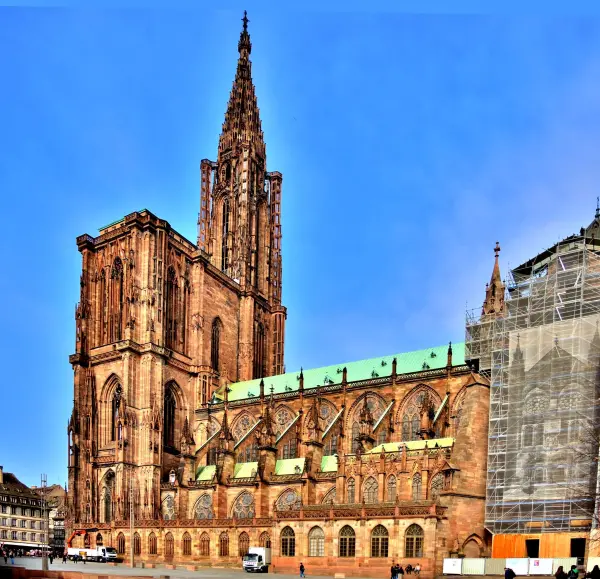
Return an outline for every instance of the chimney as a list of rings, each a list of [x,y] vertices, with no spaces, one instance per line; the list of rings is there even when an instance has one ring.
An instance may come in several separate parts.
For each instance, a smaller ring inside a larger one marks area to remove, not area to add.
[[[3,466],[0,465],[0,484],[3,484],[4,480],[3,482]]]

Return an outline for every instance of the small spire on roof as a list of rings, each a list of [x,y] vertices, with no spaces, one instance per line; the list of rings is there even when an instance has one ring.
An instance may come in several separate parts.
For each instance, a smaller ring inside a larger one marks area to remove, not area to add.
[[[596,212],[596,216],[595,214],[596,219],[600,218],[600,197],[597,197],[597,203]]]

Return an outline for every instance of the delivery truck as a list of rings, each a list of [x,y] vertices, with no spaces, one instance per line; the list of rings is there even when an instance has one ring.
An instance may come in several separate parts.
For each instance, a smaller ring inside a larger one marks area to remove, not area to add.
[[[87,561],[110,562],[116,562],[117,558],[117,553],[115,548],[111,547],[97,546],[99,547],[93,549],[89,548],[77,548],[69,547],[67,554],[69,559],[74,561],[76,557],[80,560],[84,559]]]
[[[268,573],[268,568],[271,563],[271,549],[263,547],[250,547],[248,553],[243,558],[243,569],[247,572],[261,572]]]

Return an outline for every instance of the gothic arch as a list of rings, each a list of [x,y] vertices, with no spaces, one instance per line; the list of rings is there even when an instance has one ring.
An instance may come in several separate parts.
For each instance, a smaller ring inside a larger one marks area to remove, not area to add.
[[[235,418],[232,423],[231,432],[234,438],[236,443],[256,424],[257,420],[250,412],[245,410],[238,414]]]
[[[334,487],[330,488],[323,497],[321,501],[321,504],[334,504],[336,499],[336,495],[337,493],[335,485]]]
[[[111,373],[104,383],[100,392],[100,401],[104,402],[108,401],[118,385],[122,385],[123,383],[119,376],[115,373]]]
[[[320,399],[320,408],[319,425],[323,435],[339,411],[335,405],[330,401],[322,397]],[[303,426],[304,436],[307,437],[309,429],[309,423],[312,419],[310,412],[306,412]]]
[[[346,415],[346,431],[351,432],[352,425],[356,416],[361,410],[366,398],[375,422],[378,420],[389,404],[382,396],[372,391],[369,391],[364,393],[354,401]]]
[[[103,476],[99,485],[99,507],[98,511],[100,516],[99,518],[102,523],[109,523],[115,519],[115,483],[116,479],[114,470],[110,469]]]
[[[401,440],[414,440],[414,430],[419,428],[420,423],[420,408],[425,395],[428,395],[431,402],[435,410],[440,407],[442,400],[438,393],[428,385],[421,383],[412,389],[404,398],[396,414],[395,422],[400,432]]]
[[[420,383],[407,393],[396,411],[396,416],[395,423],[401,426],[402,422],[402,417],[407,407],[414,403],[416,398],[423,392],[427,392],[436,410],[441,406],[442,399],[436,391],[428,385]]]
[[[485,549],[485,545],[482,539],[476,534],[472,534],[466,538],[462,545],[461,549],[463,553],[467,554],[467,551],[472,551],[467,557],[473,556],[477,557],[481,557]],[[474,550],[477,549],[477,551]]]
[[[194,505],[191,518],[196,519],[212,519],[214,515],[213,510],[213,499],[212,495],[208,493],[205,493],[197,499]]]
[[[280,404],[275,410],[274,415],[275,428],[274,428],[276,436],[280,436],[287,428],[295,417],[296,413],[288,406],[284,404]]]
[[[467,387],[463,386],[457,394],[454,399],[451,407],[450,418],[452,426],[452,431],[454,436],[456,437],[460,425],[462,414],[462,410],[466,397]]]
[[[255,502],[254,497],[249,491],[242,491],[235,499],[232,503],[231,512],[231,517],[239,519],[252,519],[255,515]]]
[[[276,507],[278,511],[293,511],[301,509],[302,502],[300,494],[296,490],[291,488],[287,488],[278,496],[275,502]]]

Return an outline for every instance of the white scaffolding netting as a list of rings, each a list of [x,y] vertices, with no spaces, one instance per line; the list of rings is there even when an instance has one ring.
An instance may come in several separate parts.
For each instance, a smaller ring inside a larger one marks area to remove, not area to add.
[[[466,358],[478,364],[480,371],[489,375],[491,381],[486,513],[486,526],[494,533],[590,529],[594,518],[595,491],[597,478],[600,347],[600,259],[597,245],[588,245],[580,238],[565,241],[513,272],[508,280],[503,317],[483,318],[480,311],[467,314]]]

